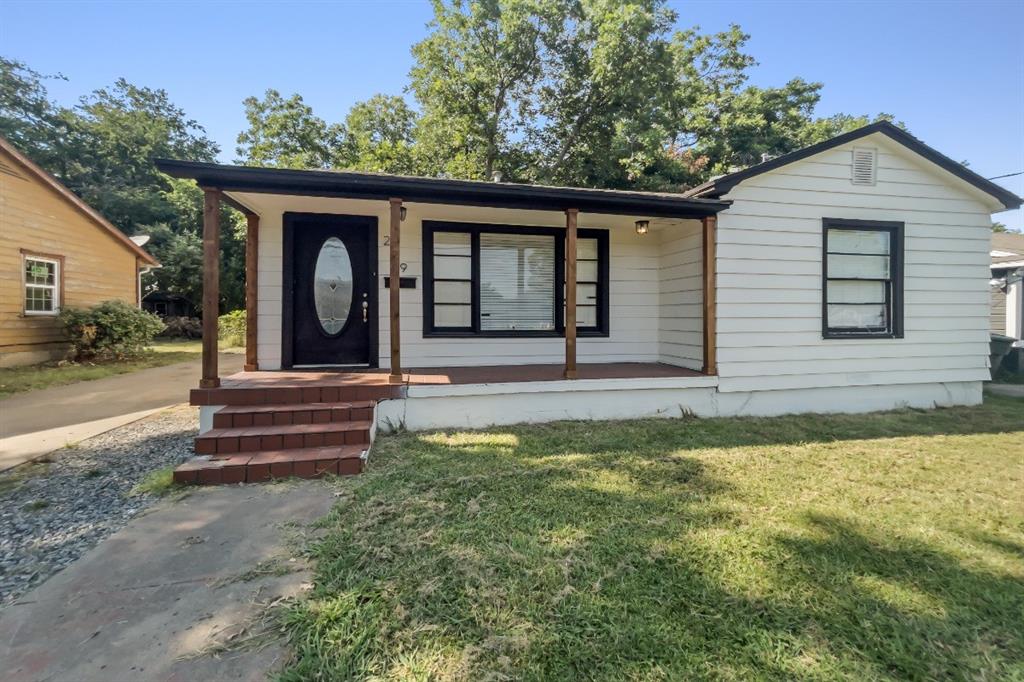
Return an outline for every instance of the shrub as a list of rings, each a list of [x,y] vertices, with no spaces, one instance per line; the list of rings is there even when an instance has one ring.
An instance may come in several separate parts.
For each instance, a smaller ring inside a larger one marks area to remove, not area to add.
[[[218,320],[218,332],[219,340],[227,347],[239,347],[245,345],[246,327],[246,315],[244,310],[235,310],[219,317]]]
[[[186,338],[190,339],[201,338],[202,332],[201,318],[193,317],[177,316],[179,317],[166,317],[162,319],[165,325],[164,330],[160,332],[159,336],[171,338]]]
[[[75,360],[92,359],[118,359],[140,355],[155,336],[165,327],[158,317],[121,301],[110,300],[87,309],[67,308],[60,313],[59,319],[70,344],[69,359]]]

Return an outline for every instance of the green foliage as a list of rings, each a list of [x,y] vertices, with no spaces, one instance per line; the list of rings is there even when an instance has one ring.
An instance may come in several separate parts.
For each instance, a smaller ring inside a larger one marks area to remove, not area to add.
[[[128,496],[133,497],[145,494],[150,494],[156,497],[164,497],[170,493],[180,489],[173,481],[173,473],[174,467],[167,467],[152,471],[146,475],[144,479],[133,487],[128,493]]]
[[[312,169],[330,168],[333,164],[334,151],[338,143],[338,131],[336,127],[329,127],[324,120],[314,115],[311,107],[305,104],[302,97],[296,93],[285,100],[277,90],[268,89],[262,100],[255,97],[244,99],[245,115],[249,125],[247,129],[239,134],[237,152],[240,162],[249,165]]]
[[[49,79],[66,80],[63,76],[45,76],[31,69],[22,62],[0,57],[0,134],[36,162],[54,173],[62,168],[62,158],[68,132],[68,123],[60,109],[50,101],[44,82]]]
[[[165,327],[158,317],[121,301],[110,300],[86,309],[66,308],[60,312],[59,319],[70,345],[69,358],[73,360],[108,359],[121,359],[141,356],[152,339]]]
[[[72,158],[65,181],[83,199],[124,231],[131,233],[135,226],[164,222],[175,224],[181,219],[175,210],[178,206],[167,197],[175,189],[154,166],[152,160],[156,157],[209,161],[214,159],[218,151],[217,145],[206,137],[204,129],[170,101],[166,91],[135,86],[120,78],[112,87],[99,89],[81,100],[75,111]]]
[[[244,310],[235,310],[223,315],[218,318],[218,336],[222,346],[227,347],[240,347],[245,345],[246,325],[246,314]]]
[[[558,28],[561,3],[548,0],[513,0],[474,2],[435,0],[431,34],[411,49],[417,62],[410,73],[411,87],[423,109],[424,117],[420,130],[423,158],[430,161],[434,172],[474,178],[489,178],[499,156],[507,155],[515,145],[514,136],[522,131],[531,112],[526,108],[543,76],[543,38]]]
[[[417,118],[416,114],[401,97],[376,94],[366,101],[355,104],[348,113],[343,128],[342,140],[336,164],[346,169],[375,172],[410,174],[416,173],[416,162],[413,155],[414,133]]]

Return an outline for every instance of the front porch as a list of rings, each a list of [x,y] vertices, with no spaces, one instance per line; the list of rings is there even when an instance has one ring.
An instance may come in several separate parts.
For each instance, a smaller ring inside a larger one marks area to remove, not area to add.
[[[670,195],[350,173],[277,170],[162,161],[157,164],[170,175],[195,179],[204,191],[204,309],[215,309],[219,300],[218,261],[221,205],[227,204],[246,215],[246,372],[221,378],[216,361],[217,316],[204,315],[204,361],[200,387],[192,392],[192,403],[203,407],[197,452],[215,459],[239,453],[361,445],[359,470],[377,428],[475,427],[517,421],[626,418],[692,410],[697,390],[704,396],[716,386],[715,216],[728,202]],[[223,429],[256,429],[260,432],[242,433]]]

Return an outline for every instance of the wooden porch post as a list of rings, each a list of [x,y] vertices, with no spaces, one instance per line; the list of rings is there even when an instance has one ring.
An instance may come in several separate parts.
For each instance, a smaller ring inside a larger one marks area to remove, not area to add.
[[[246,213],[247,224],[246,255],[245,295],[246,307],[246,345],[244,371],[254,371],[258,370],[257,344],[258,340],[258,261],[259,237],[259,216],[254,213]]]
[[[702,218],[703,234],[703,350],[704,359],[703,373],[707,375],[717,375],[717,364],[716,331],[717,327],[716,308],[716,235],[717,217],[713,215]]]
[[[389,201],[390,207],[390,229],[389,244],[390,250],[389,277],[390,339],[390,349],[391,361],[390,380],[398,382],[402,381],[402,375],[400,351],[400,282],[401,270],[400,247],[400,230],[402,199],[392,197]]]
[[[203,240],[203,307],[202,330],[202,376],[200,382],[200,388],[217,388],[220,384],[218,373],[218,325],[219,303],[219,220],[221,191],[216,189],[204,189]]]
[[[564,375],[566,379],[577,379],[576,344],[577,335],[576,324],[577,274],[577,221],[578,209],[566,209],[565,275],[565,364]]]

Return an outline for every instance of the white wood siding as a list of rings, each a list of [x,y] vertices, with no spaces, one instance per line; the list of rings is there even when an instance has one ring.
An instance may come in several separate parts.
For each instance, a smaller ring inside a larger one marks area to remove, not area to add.
[[[988,300],[990,213],[980,196],[952,182],[940,170],[877,134],[742,182],[725,197],[735,203],[719,216],[717,293],[719,390],[723,392],[871,385],[978,381],[988,379]],[[905,339],[826,340],[821,337],[821,275],[822,221],[824,217],[905,222]],[[877,185],[864,187],[850,183],[852,146],[878,148]]]
[[[564,338],[423,338],[422,221],[433,220],[564,227],[564,215],[559,213],[420,204],[408,204],[408,214],[401,227],[401,258],[406,267],[403,276],[417,278],[416,289],[401,289],[401,329],[402,365],[408,367],[469,366],[564,362]],[[579,227],[609,228],[610,272],[610,335],[606,338],[580,338],[577,345],[579,362],[654,362],[659,360],[659,280],[662,270],[659,239],[656,233],[641,236],[634,233],[634,217],[580,214]],[[389,267],[389,248],[386,242],[389,222],[387,202],[250,194],[239,194],[234,196],[261,215],[260,237],[258,358],[261,369],[276,369],[281,367],[282,253],[282,215],[287,211],[376,216],[378,223],[379,365],[384,368],[390,367],[389,299],[382,280]]]
[[[703,336],[702,227],[700,222],[691,220],[668,226],[661,231],[660,278],[659,362],[700,370],[703,364]]]

